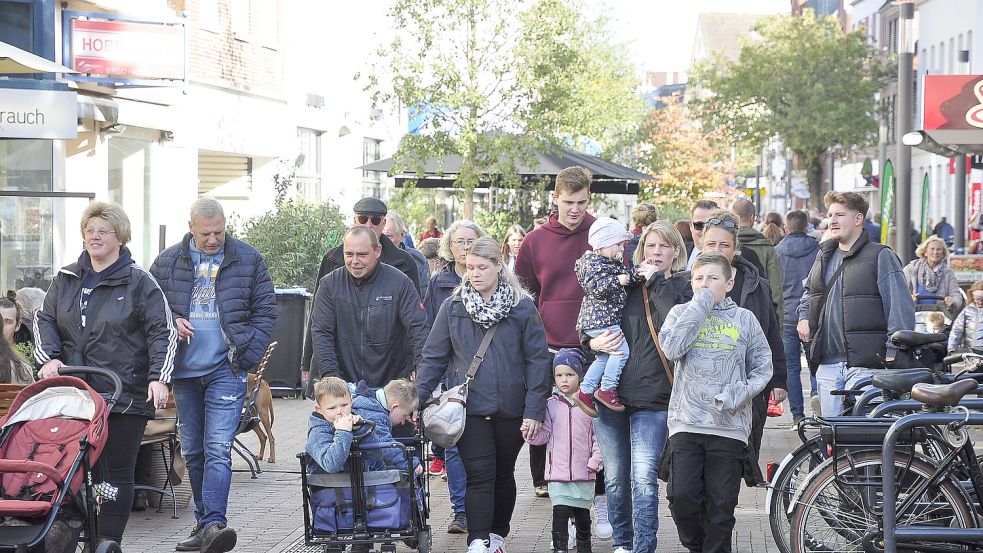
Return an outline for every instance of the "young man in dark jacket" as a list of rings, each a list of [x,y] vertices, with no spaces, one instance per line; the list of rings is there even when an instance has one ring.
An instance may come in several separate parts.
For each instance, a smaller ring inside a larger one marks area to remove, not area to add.
[[[195,501],[196,526],[189,537],[177,544],[176,550],[215,553],[230,551],[236,544],[236,532],[227,526],[226,512],[231,481],[231,444],[241,416],[246,390],[247,373],[256,367],[270,342],[277,317],[276,300],[269,271],[260,253],[249,245],[226,235],[226,221],[221,204],[211,198],[201,198],[192,205],[188,233],[181,242],[160,253],[151,269],[168,299],[181,340],[173,377],[173,390],[180,424],[181,442]]]
[[[351,383],[363,381],[370,387],[378,388],[395,379],[410,377],[418,364],[427,333],[425,314],[416,286],[400,271],[380,261],[382,247],[375,232],[364,227],[354,227],[346,232],[343,241],[346,265],[323,277],[318,285],[311,316],[312,348],[319,374],[310,374],[312,382],[323,376],[338,376]]]
[[[775,247],[782,270],[784,311],[783,340],[787,371],[787,384],[788,398],[795,426],[804,418],[804,401],[801,380],[801,356],[804,349],[808,356],[808,350],[804,347],[794,326],[798,319],[797,312],[798,304],[804,290],[803,282],[808,275],[819,251],[819,243],[806,233],[808,226],[808,216],[804,211],[794,210],[787,213],[785,220],[786,237]]]
[[[769,288],[778,317],[779,325],[783,322],[784,317],[783,308],[782,275],[774,244],[760,232],[753,227],[756,215],[754,204],[747,199],[739,198],[732,205],[732,209],[739,219],[741,225],[738,232],[738,238],[743,251],[752,250],[756,255],[765,271],[760,276],[768,280]]]

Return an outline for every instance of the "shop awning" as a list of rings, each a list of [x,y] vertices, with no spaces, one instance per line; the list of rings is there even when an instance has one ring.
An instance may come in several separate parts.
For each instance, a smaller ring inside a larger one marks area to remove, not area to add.
[[[528,166],[521,165],[516,169],[520,179],[524,184],[533,184],[549,179],[550,183],[548,190],[552,188],[552,179],[563,169],[573,166],[584,166],[594,174],[590,190],[597,193],[638,195],[639,191],[639,181],[653,179],[650,175],[645,174],[619,164],[604,160],[598,157],[566,148],[560,148],[550,152],[535,152],[535,159],[532,165]],[[415,181],[415,186],[423,188],[451,188],[459,173],[462,165],[462,157],[458,155],[446,155],[439,161],[432,157],[427,160],[422,174],[410,173],[392,174],[397,187],[402,187],[409,181]],[[396,163],[391,157],[364,165],[358,168],[366,171],[391,172]],[[483,175],[479,188],[486,188],[498,180],[495,175]]]
[[[0,74],[23,74],[46,73],[78,73],[76,71],[57,63],[51,61],[3,42],[0,42]]]

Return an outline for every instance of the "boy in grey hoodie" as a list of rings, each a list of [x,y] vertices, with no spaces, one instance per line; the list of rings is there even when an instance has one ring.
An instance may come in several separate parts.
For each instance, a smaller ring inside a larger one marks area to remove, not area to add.
[[[667,495],[681,543],[690,552],[730,552],[734,515],[741,483],[743,454],[750,435],[752,422],[752,399],[765,388],[772,376],[772,358],[767,340],[755,316],[726,297],[734,283],[731,266],[726,257],[716,252],[703,252],[695,260],[692,272],[693,300],[673,307],[662,327],[659,337],[666,356],[675,362],[674,381],[668,412],[671,464]]]

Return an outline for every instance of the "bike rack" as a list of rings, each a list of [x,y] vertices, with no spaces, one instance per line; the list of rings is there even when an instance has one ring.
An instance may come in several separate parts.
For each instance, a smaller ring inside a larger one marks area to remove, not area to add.
[[[924,404],[915,400],[895,400],[883,403],[879,405],[870,413],[869,418],[873,419],[877,418],[881,418],[890,413],[910,411],[908,412],[916,412],[921,410]],[[983,410],[983,398],[963,398],[958,405],[973,410]],[[983,387],[980,387],[977,391],[983,393]]]
[[[983,542],[983,528],[963,529],[913,526],[897,528],[896,515],[895,452],[897,439],[906,431],[915,426],[940,425],[965,421],[969,425],[983,425],[983,413],[970,413],[966,414],[962,413],[916,413],[904,416],[894,423],[885,436],[882,457],[883,503],[882,507],[883,517],[884,553],[897,553],[897,541],[906,542],[921,540],[943,542],[947,540]]]

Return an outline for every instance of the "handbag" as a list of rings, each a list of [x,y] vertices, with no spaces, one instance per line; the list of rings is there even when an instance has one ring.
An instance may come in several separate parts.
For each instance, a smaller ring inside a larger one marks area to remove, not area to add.
[[[465,382],[449,389],[432,398],[428,402],[422,413],[422,419],[425,435],[434,443],[446,449],[454,447],[465,429],[468,389],[497,329],[497,323],[486,330],[478,349],[465,375]]]

